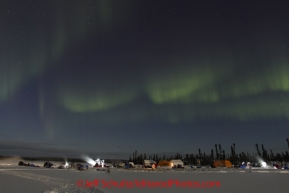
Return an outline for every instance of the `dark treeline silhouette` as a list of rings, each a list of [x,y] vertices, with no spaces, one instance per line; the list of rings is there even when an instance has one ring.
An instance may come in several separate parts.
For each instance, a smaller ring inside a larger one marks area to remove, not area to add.
[[[276,161],[283,162],[289,162],[289,156],[288,151],[279,153],[274,153],[270,148],[270,152],[266,150],[263,144],[261,144],[261,151],[258,144],[255,144],[256,148],[256,152],[251,153],[247,152],[237,152],[235,142],[230,147],[230,154],[226,153],[222,148],[221,144],[215,144],[215,148],[211,150],[211,154],[202,153],[201,148],[198,149],[198,153],[194,154],[186,154],[183,156],[178,153],[174,154],[176,155],[167,156],[164,154],[160,156],[156,154],[151,155],[147,156],[146,153],[137,155],[137,151],[134,152],[132,156],[129,156],[129,161],[133,161],[136,164],[143,164],[143,160],[147,159],[152,160],[159,162],[160,160],[164,160],[181,159],[185,164],[190,165],[198,165],[199,163],[202,165],[213,165],[214,160],[225,159],[230,160],[232,164],[237,165],[241,165],[242,162],[258,162],[258,158],[260,158],[266,162]],[[289,149],[289,141],[287,137],[286,141]]]

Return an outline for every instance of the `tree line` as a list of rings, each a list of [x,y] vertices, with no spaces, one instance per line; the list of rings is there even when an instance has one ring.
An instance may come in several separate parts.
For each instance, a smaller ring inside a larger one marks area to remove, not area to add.
[[[269,152],[262,143],[259,148],[259,144],[255,144],[256,148],[256,152],[252,153],[246,152],[237,152],[235,142],[230,147],[230,152],[226,153],[224,149],[222,148],[221,144],[216,144],[209,154],[203,153],[199,147],[198,153],[192,154],[186,154],[183,156],[177,152],[175,155],[167,156],[165,154],[161,155],[156,154],[150,155],[146,155],[146,153],[138,155],[136,150],[132,155],[129,156],[129,160],[137,164],[143,164],[143,160],[153,160],[157,162],[161,160],[165,160],[180,159],[185,163],[183,164],[192,165],[199,165],[197,164],[206,165],[213,165],[214,160],[230,160],[232,164],[237,165],[241,165],[242,162],[256,162],[257,158],[261,158],[264,162],[276,161],[283,162],[289,162],[289,156],[288,151],[279,153],[280,152],[274,153],[271,148]],[[286,139],[288,148],[289,148],[289,142],[288,138]]]

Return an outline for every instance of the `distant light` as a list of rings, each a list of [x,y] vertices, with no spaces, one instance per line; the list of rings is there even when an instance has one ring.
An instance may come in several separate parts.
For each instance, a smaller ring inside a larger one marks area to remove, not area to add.
[[[65,163],[64,168],[68,168],[69,166],[68,162],[66,160]]]
[[[100,160],[99,158],[94,162],[97,163],[98,165],[102,165],[100,166],[104,167],[104,160]]]
[[[84,160],[88,163],[93,166],[95,166],[96,162],[91,158],[87,156],[82,156]]]
[[[257,156],[257,159],[259,163],[260,163],[262,167],[267,167],[267,163],[265,162],[264,161],[261,157]]]
[[[261,162],[262,167],[266,167],[267,166],[266,162],[262,161]]]

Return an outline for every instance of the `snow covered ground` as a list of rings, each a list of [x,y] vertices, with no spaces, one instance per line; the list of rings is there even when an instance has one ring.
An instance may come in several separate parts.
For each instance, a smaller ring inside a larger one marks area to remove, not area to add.
[[[106,192],[110,193],[141,192],[196,192],[209,193],[218,192],[222,193],[237,192],[241,193],[248,192],[260,192],[264,193],[268,192],[289,193],[289,170],[252,170],[230,169],[200,169],[194,170],[190,169],[180,170],[167,170],[159,171],[141,170],[111,169],[110,174],[103,171],[98,171],[94,168],[84,171],[80,171],[73,169],[57,169],[38,167],[18,166],[19,158],[12,160],[0,160],[0,193],[18,193],[20,192],[31,193],[91,193]],[[44,162],[32,163],[42,166]]]

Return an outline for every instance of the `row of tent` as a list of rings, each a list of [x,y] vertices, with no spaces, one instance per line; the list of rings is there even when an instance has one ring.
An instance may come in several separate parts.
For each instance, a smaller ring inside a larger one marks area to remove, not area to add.
[[[146,167],[154,167],[152,168],[159,167],[172,167],[170,168],[179,167],[184,167],[184,164],[182,160],[178,159],[179,160],[169,160],[171,161],[165,160],[161,160],[157,163],[153,160],[144,160],[143,166]]]
[[[157,164],[155,161],[151,160],[144,160],[144,165],[146,168],[146,166],[150,167],[154,165],[158,167],[167,167],[176,168],[180,168],[184,167],[184,164],[182,160],[178,159],[176,160],[169,160],[171,161],[165,160],[160,160]],[[232,163],[228,160],[215,160],[213,165],[215,166],[213,167],[233,167]]]
[[[154,167],[152,168],[159,167],[163,167],[176,168],[180,168],[184,167],[184,164],[182,160],[178,159],[174,160],[169,160],[171,161],[165,160],[160,160],[157,164],[155,161],[151,160],[144,160],[144,167]]]
[[[158,162],[157,166],[162,167],[169,167],[176,168],[180,168],[184,167],[184,165],[183,161],[178,159],[179,160],[172,160],[170,161],[166,160],[162,160]]]

